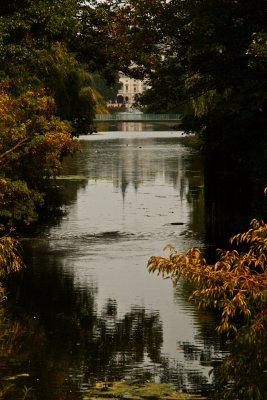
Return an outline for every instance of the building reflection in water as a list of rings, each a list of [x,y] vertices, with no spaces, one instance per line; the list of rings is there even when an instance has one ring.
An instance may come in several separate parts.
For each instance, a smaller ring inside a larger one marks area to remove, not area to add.
[[[16,338],[7,341],[8,357],[2,354],[6,376],[29,371],[29,377],[21,381],[21,386],[26,385],[34,388],[40,400],[70,398],[67,394],[81,391],[94,381],[109,379],[116,380],[129,377],[173,382],[179,390],[203,392],[209,384],[208,371],[211,367],[213,354],[210,349],[217,349],[217,338],[210,336],[210,346],[207,347],[201,328],[206,318],[199,318],[195,307],[188,303],[186,293],[173,291],[171,284],[147,273],[146,263],[150,255],[159,253],[167,240],[185,250],[190,245],[202,245],[204,228],[203,183],[201,158],[179,142],[177,133],[172,132],[157,134],[149,132],[117,134],[111,131],[108,135],[100,134],[82,139],[83,152],[67,161],[63,173],[65,178],[57,181],[62,195],[66,200],[67,214],[56,224],[52,221],[37,227],[30,240],[24,240],[25,258],[28,267],[9,288],[11,295],[5,318],[10,324],[10,332],[16,331]],[[208,326],[212,332],[213,323],[211,319]]]

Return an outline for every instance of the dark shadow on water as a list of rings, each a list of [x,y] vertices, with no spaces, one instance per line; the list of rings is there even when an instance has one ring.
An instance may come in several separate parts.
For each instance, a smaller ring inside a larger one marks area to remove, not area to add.
[[[228,249],[230,247],[229,242],[229,238],[240,232],[246,231],[249,227],[250,222],[253,218],[267,220],[267,200],[264,194],[264,188],[266,187],[267,165],[267,160],[265,155],[258,151],[249,154],[240,152],[236,159],[224,152],[208,155],[204,158],[205,162],[204,176],[205,178],[205,197],[206,219],[206,242],[210,244],[213,249],[213,253],[216,248]]]
[[[79,194],[85,192],[89,185],[88,180],[80,177],[93,176],[94,182],[110,181],[114,191],[119,191],[120,198],[126,199],[131,185],[136,195],[142,188],[143,180],[148,179],[152,187],[159,171],[169,186],[174,189],[178,201],[168,223],[163,222],[161,228],[171,228],[172,238],[189,246],[201,237],[203,246],[212,259],[216,247],[226,247],[229,236],[248,227],[250,219],[255,217],[266,218],[266,200],[263,193],[266,165],[260,160],[258,173],[255,161],[253,169],[230,164],[228,169],[221,169],[222,162],[219,157],[205,158],[196,152],[186,149],[178,162],[171,149],[181,145],[176,137],[155,140],[145,147],[141,137],[129,141],[112,140],[112,145],[100,141],[86,146],[83,153],[65,167],[64,173],[75,178],[58,180],[53,194],[55,207],[60,206],[62,213],[57,218],[43,217],[39,224],[24,231],[24,255],[27,268],[8,284],[9,299],[3,311],[1,323],[5,328],[5,340],[1,356],[2,366],[2,376],[12,376],[23,373],[28,374],[17,379],[8,397],[13,400],[21,399],[24,385],[33,388],[32,395],[37,400],[68,400],[81,398],[81,394],[93,381],[109,379],[114,380],[130,377],[140,379],[157,379],[173,383],[179,389],[190,386],[197,393],[210,393],[211,385],[203,371],[191,368],[194,361],[203,368],[219,363],[219,354],[224,345],[213,336],[217,320],[206,313],[195,313],[195,322],[198,326],[201,338],[195,338],[195,342],[179,341],[177,345],[185,362],[170,359],[163,353],[164,329],[160,314],[156,307],[152,309],[133,305],[122,314],[118,312],[117,300],[111,297],[107,298],[101,309],[97,308],[98,283],[89,275],[88,283],[80,288],[75,285],[75,272],[70,268],[66,269],[64,263],[64,251],[68,256],[75,248],[73,242],[82,247],[88,243],[107,243],[111,247],[118,241],[130,241],[134,247],[137,236],[144,243],[150,236],[135,235],[115,227],[101,227],[98,231],[75,233],[68,231],[58,238],[50,229],[61,225],[64,216],[65,207],[75,205]],[[174,213],[185,205],[188,221],[180,220]],[[183,286],[182,298],[187,299],[189,292]],[[164,240],[168,241],[168,230],[163,232]],[[169,198],[164,192],[159,198]]]

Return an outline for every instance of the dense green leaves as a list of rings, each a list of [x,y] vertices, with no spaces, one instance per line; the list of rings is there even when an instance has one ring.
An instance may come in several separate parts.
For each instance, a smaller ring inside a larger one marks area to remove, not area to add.
[[[93,37],[98,19],[95,15],[97,9],[90,3],[86,3],[75,0],[61,0],[55,3],[48,0],[40,0],[36,2],[28,0],[24,2],[13,2],[8,6],[3,6],[0,12],[0,76],[9,80],[9,87],[13,94],[18,94],[31,88],[45,87],[47,92],[55,99],[55,113],[61,118],[72,122],[75,134],[86,133],[90,130],[95,109],[101,102],[101,97],[97,93],[90,74],[92,68],[102,70],[107,62],[107,57],[101,58],[99,52],[104,45],[102,36],[101,41],[95,42]],[[91,16],[84,21],[84,16],[87,12]],[[84,39],[87,43],[86,52],[83,48]],[[97,59],[95,64],[91,62],[93,58]],[[86,30],[83,34],[84,26],[86,26]]]
[[[235,148],[236,142],[241,146],[255,146],[256,140],[263,141],[266,122],[266,106],[267,102],[266,91],[266,30],[267,8],[266,0],[249,1],[209,0],[202,1],[194,0],[173,0],[169,2],[154,0],[153,1],[107,2],[112,4],[112,17],[116,14],[118,18],[113,24],[113,35],[119,39],[129,58],[128,65],[132,65],[130,72],[135,75],[137,71],[144,77],[149,78],[152,89],[140,101],[142,105],[147,105],[151,111],[183,109],[184,119],[184,128],[188,131],[199,132],[206,142],[229,146],[232,142]]]

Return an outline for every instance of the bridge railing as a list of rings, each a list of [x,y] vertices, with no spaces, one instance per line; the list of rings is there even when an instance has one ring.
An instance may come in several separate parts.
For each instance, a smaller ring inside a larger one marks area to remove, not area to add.
[[[136,113],[132,113],[128,112],[130,113],[125,113],[103,114],[96,114],[94,120],[97,121],[156,121],[180,121],[181,119],[181,115],[179,114],[152,114]]]

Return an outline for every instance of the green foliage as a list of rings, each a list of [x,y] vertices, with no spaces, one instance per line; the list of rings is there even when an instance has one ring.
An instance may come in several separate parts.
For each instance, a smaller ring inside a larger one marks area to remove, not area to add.
[[[81,55],[83,37],[82,33],[83,9],[82,4],[76,0],[61,0],[52,4],[50,0],[43,0],[33,1],[29,0],[25,2],[14,1],[11,5],[0,8],[0,75],[4,78],[9,80],[10,91],[14,94],[19,95],[25,91],[42,87],[46,87],[46,93],[55,99],[55,114],[64,120],[71,121],[75,134],[86,133],[90,130],[96,106],[103,106],[101,96],[96,91],[91,74],[89,57],[93,56],[94,48],[91,49],[91,54]],[[90,41],[93,28],[90,28],[86,33],[86,40]],[[84,9],[90,11],[94,10],[91,5],[87,4]],[[86,23],[91,25],[91,21],[86,19]],[[89,18],[93,18],[93,11]],[[100,64],[97,69],[101,70]]]
[[[260,30],[265,31],[266,27],[265,22],[267,9],[265,1],[257,1],[253,5],[246,1],[229,2],[223,1],[207,1],[201,2],[189,1],[185,2],[186,13],[183,22],[185,28],[184,43],[187,49],[182,55],[186,67],[185,80],[185,93],[192,106],[191,119],[187,119],[187,127],[201,132],[207,142],[222,143],[228,144],[238,142],[241,148],[248,141],[252,131],[260,132],[265,124],[266,93],[262,89],[266,76],[266,59],[255,57],[255,53],[248,53],[256,33]]]
[[[23,265],[19,251],[19,244],[11,235],[13,229],[20,224],[28,224],[37,219],[37,207],[43,206],[46,188],[52,183],[51,178],[55,177],[60,171],[62,159],[65,155],[71,154],[78,149],[78,143],[72,138],[69,126],[58,119],[54,116],[54,103],[52,98],[46,95],[43,90],[27,91],[16,97],[9,94],[7,84],[1,83],[0,89],[0,214],[1,230],[4,234],[0,236],[0,285],[7,274],[19,270]],[[4,291],[1,285],[0,298],[4,299]]]
[[[37,219],[37,214],[35,208],[36,204],[43,204],[43,196],[38,191],[34,189],[30,190],[26,182],[21,180],[15,180],[0,178],[0,215],[1,219],[7,221],[8,225],[14,225],[14,223],[20,221],[27,224]]]
[[[145,109],[149,113],[183,113],[183,108],[182,104],[184,91],[184,85],[183,66],[175,59],[170,59],[166,58],[159,68],[151,72],[149,83],[149,87],[139,98],[138,106]]]
[[[27,91],[17,98],[9,95],[6,87],[2,85],[1,92],[0,114],[1,118],[0,125],[0,204],[1,208],[0,213],[1,220],[13,227],[19,222],[28,223],[37,218],[36,205],[42,205],[45,182],[59,173],[63,157],[74,152],[78,149],[78,143],[72,139],[70,130],[68,125],[62,122],[54,116],[54,101],[41,90]]]
[[[120,40],[120,44],[136,66],[129,72],[148,78],[152,89],[139,100],[142,105],[156,111],[168,109],[183,110],[185,131],[200,133],[207,143],[222,145],[228,150],[229,145],[251,148],[259,141],[264,141],[267,111],[266,80],[266,29],[267,7],[266,0],[257,0],[253,4],[249,1],[239,0],[233,2],[226,0],[206,0],[202,1],[190,0],[173,0],[169,2],[154,1],[104,2],[112,5],[109,19],[113,20],[113,35]],[[125,57],[125,68],[131,64]]]
[[[266,350],[267,334],[267,224],[262,221],[253,220],[249,230],[232,238],[231,243],[237,247],[232,250],[219,252],[219,260],[213,265],[209,265],[199,250],[195,248],[189,249],[186,255],[178,252],[170,245],[165,246],[171,251],[169,258],[159,257],[151,257],[148,263],[149,272],[156,272],[164,277],[169,275],[175,285],[180,277],[194,284],[195,288],[190,298],[197,303],[199,307],[217,310],[220,315],[220,323],[217,328],[218,333],[226,335],[231,353],[226,359],[220,368],[217,378],[221,385],[225,389],[219,398],[234,399],[238,398],[247,399],[265,399],[267,391],[266,378],[267,354]],[[247,373],[242,372],[245,368]]]
[[[23,395],[22,400],[25,400],[29,398],[33,389],[31,388],[33,387],[30,387],[24,386],[23,391]]]
[[[35,51],[38,49],[49,49],[52,43],[58,41],[66,42],[72,40],[78,29],[78,20],[74,18],[78,9],[78,4],[76,0],[60,0],[56,2],[51,2],[50,0],[24,1],[14,1],[1,5],[0,12],[0,20],[1,44],[0,48],[1,60],[1,68],[10,76],[23,64],[29,67],[32,62],[35,62],[36,58]]]
[[[101,96],[96,92],[91,74],[87,67],[77,55],[78,48],[72,48],[78,36],[81,38],[83,3],[78,0],[61,0],[54,2],[47,0],[13,0],[0,4],[0,176],[0,222],[4,224],[4,231],[22,224],[30,224],[38,218],[38,212],[48,198],[46,194],[52,186],[54,177],[59,174],[63,158],[79,149],[79,144],[72,138],[73,134],[88,133],[96,107],[104,109]],[[10,236],[4,236],[1,243],[1,272],[13,266],[16,271],[20,261],[16,249],[17,244]],[[93,10],[91,3],[85,5],[85,10]],[[90,27],[87,37],[92,31]]]
[[[118,75],[115,79],[116,82],[114,84],[108,85],[105,81],[100,75],[100,74],[95,73],[93,76],[94,80],[97,90],[102,96],[105,100],[106,101],[110,101],[115,102],[117,98],[117,94],[120,87]]]
[[[74,55],[69,53],[66,47],[62,44],[57,42],[48,51],[45,49],[37,51],[38,57],[38,66],[37,68],[38,74],[42,76],[43,84],[47,87],[54,98],[56,107],[55,112],[61,119],[70,121],[75,133],[80,134],[86,134],[89,130],[94,116],[95,110],[101,100],[96,91],[93,79],[92,74],[87,71],[85,66],[81,64],[75,59]]]

